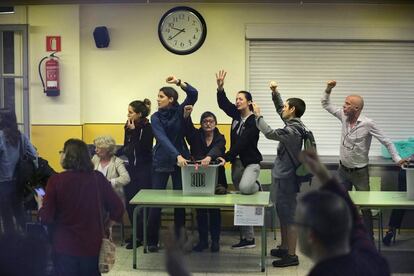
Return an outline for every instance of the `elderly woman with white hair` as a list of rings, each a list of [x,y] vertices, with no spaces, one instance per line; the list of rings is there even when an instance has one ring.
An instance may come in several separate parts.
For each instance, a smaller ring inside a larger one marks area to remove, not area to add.
[[[116,147],[115,140],[110,136],[99,136],[94,140],[95,150],[96,154],[92,157],[92,162],[94,166],[94,169],[99,171],[111,182],[112,186],[121,199],[125,202],[125,198],[123,188],[123,186],[127,185],[130,181],[130,177],[124,165],[124,161],[121,159],[115,156]]]

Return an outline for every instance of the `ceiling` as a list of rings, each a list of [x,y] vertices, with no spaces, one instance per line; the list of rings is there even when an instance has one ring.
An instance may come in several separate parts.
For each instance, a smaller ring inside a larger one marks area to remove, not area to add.
[[[17,5],[36,5],[59,4],[92,4],[115,3],[169,3],[167,2],[175,3],[179,3],[184,2],[189,3],[193,2],[202,3],[267,3],[292,4],[327,4],[331,3],[342,4],[414,4],[414,0],[301,0],[256,0],[252,1],[242,0],[211,0],[203,1],[199,0],[187,1],[176,0],[172,1],[168,0],[2,0],[0,6]]]

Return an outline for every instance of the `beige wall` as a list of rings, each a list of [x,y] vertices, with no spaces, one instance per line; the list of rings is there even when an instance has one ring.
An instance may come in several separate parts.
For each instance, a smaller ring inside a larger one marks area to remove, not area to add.
[[[334,33],[344,26],[389,30],[378,36],[383,39],[391,38],[390,34],[397,32],[411,32],[414,26],[414,6],[366,5],[325,5],[235,4],[204,4],[198,3],[189,5],[198,10],[204,17],[207,23],[208,32],[205,44],[196,52],[187,56],[174,55],[163,48],[158,38],[157,29],[160,16],[176,4],[140,4],[66,5],[17,7],[16,14],[8,17],[0,16],[0,24],[28,23],[30,27],[29,37],[30,55],[31,123],[39,124],[122,123],[125,119],[128,102],[135,99],[149,98],[155,103],[158,89],[165,84],[164,80],[167,75],[174,74],[198,88],[200,92],[199,100],[193,115],[197,117],[205,110],[216,112],[220,123],[229,123],[229,118],[215,106],[215,72],[222,68],[228,71],[225,87],[229,93],[230,98],[234,98],[235,91],[248,88],[246,84],[246,48],[245,37],[247,25],[284,26],[284,34],[305,26],[316,32],[323,26],[333,26],[328,31]],[[62,35],[62,51],[59,55],[61,59],[61,97],[51,98],[43,95],[37,72],[37,64],[45,54],[45,35]],[[109,28],[111,40],[110,47],[106,49],[97,49],[94,44],[92,33],[94,28],[103,24]],[[181,99],[185,96],[181,93]]]

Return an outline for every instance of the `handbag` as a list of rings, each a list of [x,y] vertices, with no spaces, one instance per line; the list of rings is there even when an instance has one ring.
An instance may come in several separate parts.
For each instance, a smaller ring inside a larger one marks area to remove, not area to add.
[[[115,253],[116,251],[116,247],[112,240],[108,238],[103,238],[101,244],[101,246],[99,254],[99,271],[102,273],[108,273],[113,267],[115,263],[115,259],[116,257]]]
[[[116,255],[116,247],[112,240],[112,236],[110,232],[109,237],[106,237],[105,231],[104,228],[104,220],[102,211],[103,207],[99,191],[98,183],[95,178],[96,185],[97,189],[99,206],[100,214],[100,223],[102,231],[103,236],[99,253],[99,256],[98,265],[100,273],[108,273],[113,267],[115,263]]]

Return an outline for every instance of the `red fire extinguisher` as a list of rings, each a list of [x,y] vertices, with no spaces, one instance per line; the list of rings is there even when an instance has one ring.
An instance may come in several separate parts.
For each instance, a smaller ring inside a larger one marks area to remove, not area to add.
[[[38,66],[39,74],[42,83],[43,89],[47,96],[59,96],[60,94],[59,75],[59,60],[58,62],[59,57],[55,56],[55,53],[53,53],[48,56],[44,57],[39,63],[39,68]],[[45,64],[46,80],[46,84],[45,84],[41,71],[41,66],[44,60],[45,60],[47,59],[46,63]]]

